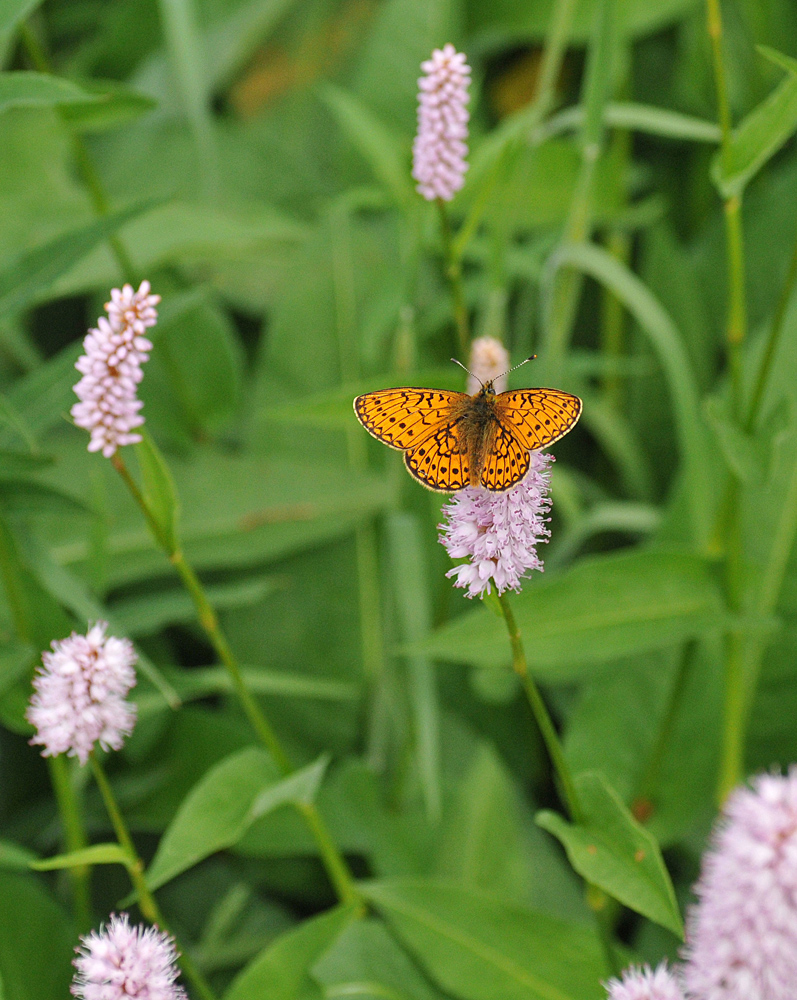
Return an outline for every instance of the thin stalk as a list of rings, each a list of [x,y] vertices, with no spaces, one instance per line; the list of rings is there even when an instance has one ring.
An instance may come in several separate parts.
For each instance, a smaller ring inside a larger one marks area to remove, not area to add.
[[[161,529],[148,504],[120,455],[117,451],[111,459],[141,510],[156,541],[172,562],[194,603],[200,624],[229,675],[242,708],[258,738],[270,753],[283,775],[294,773],[294,768],[283,748],[276,733],[257,702],[246,687],[239,665],[220,626],[217,616],[198,577],[180,549],[175,547]],[[305,818],[317,844],[323,863],[341,901],[347,903],[359,901],[360,897],[344,858],[334,843],[324,821],[315,804],[296,805]]]
[[[744,429],[750,434],[754,431],[771,369],[783,329],[788,308],[797,280],[797,241],[795,241],[787,275],[778,302],[750,401]]]
[[[720,808],[730,793],[744,778],[744,751],[747,717],[749,708],[748,685],[745,667],[745,648],[743,636],[737,631],[731,631],[726,640],[725,677],[725,693],[720,771],[717,789],[717,803]]]
[[[90,758],[93,774],[115,832],[118,842],[128,855],[130,861],[126,866],[138,899],[139,908],[146,919],[174,937],[159,908],[157,903],[146,882],[143,862],[137,853],[131,836],[114,796],[109,782],[100,762],[92,750]],[[183,950],[180,955],[179,962],[186,976],[191,982],[199,996],[206,1000],[216,1000],[215,995],[206,981],[193,962]]]
[[[88,845],[88,841],[79,802],[70,776],[68,760],[63,754],[48,758],[48,766],[64,833],[65,850],[69,853],[83,849]],[[71,885],[75,918],[79,933],[87,933],[92,925],[90,881],[91,875],[91,866],[83,865],[68,869],[68,874]]]
[[[513,669],[520,678],[558,780],[572,823],[584,823],[584,815],[566,759],[555,727],[537,686],[529,672],[521,634],[509,602],[505,594],[499,594],[498,599],[507,627],[512,651]],[[597,886],[585,881],[587,903],[593,913],[609,970],[618,976],[622,969],[622,964],[616,955],[608,909],[611,897]]]
[[[101,217],[109,214],[110,206],[99,175],[94,165],[85,142],[78,132],[71,128],[73,149],[78,170],[91,198],[96,213]],[[53,68],[45,51],[38,38],[27,23],[22,22],[18,30],[27,54],[34,68],[41,73],[53,75]],[[136,269],[121,239],[114,234],[108,237],[109,245],[117,261],[123,278],[134,284],[138,284]]]
[[[455,254],[451,224],[445,202],[439,197],[436,202],[438,208],[445,263],[445,271],[450,287],[459,348],[462,353],[464,364],[468,363],[470,341],[469,324],[463,284],[461,258]]]

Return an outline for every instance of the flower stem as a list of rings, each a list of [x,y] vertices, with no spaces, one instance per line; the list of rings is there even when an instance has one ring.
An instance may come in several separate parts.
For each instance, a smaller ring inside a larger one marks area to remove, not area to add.
[[[498,599],[507,626],[512,651],[514,671],[520,678],[558,779],[572,821],[578,823],[583,821],[583,815],[574,784],[558,735],[546,706],[537,686],[529,672],[521,635],[509,602],[505,594],[499,594]]]
[[[257,737],[269,752],[283,775],[287,776],[295,770],[283,748],[276,733],[255,699],[247,688],[238,663],[220,626],[217,616],[197,575],[181,551],[163,531],[118,451],[110,458],[114,468],[118,471],[141,510],[157,544],[163,549],[180,576],[195,606],[199,622],[210,642],[230,676],[235,693]],[[315,840],[328,875],[342,903],[358,902],[361,898],[344,857],[335,844],[323,818],[314,802],[297,805],[298,811],[303,815]]]
[[[65,846],[68,853],[80,850],[89,845],[78,800],[69,771],[69,762],[65,756],[57,755],[48,759],[49,770],[64,833]],[[72,890],[75,919],[80,933],[87,933],[92,925],[90,881],[91,875],[91,866],[83,865],[68,869]]]
[[[144,917],[151,923],[156,925],[174,937],[159,908],[157,903],[146,882],[143,862],[137,853],[131,836],[114,796],[109,782],[103,768],[93,750],[90,757],[93,774],[115,832],[118,842],[128,855],[129,861],[127,867],[134,889],[137,894],[139,907]],[[181,949],[179,964],[202,1000],[217,1000],[209,985],[185,951]]]
[[[453,311],[457,332],[459,348],[463,355],[463,364],[468,362],[470,340],[468,314],[465,300],[461,260],[455,253],[450,218],[444,201],[439,197],[436,201],[438,208],[445,261],[445,272],[450,285],[453,304]]]

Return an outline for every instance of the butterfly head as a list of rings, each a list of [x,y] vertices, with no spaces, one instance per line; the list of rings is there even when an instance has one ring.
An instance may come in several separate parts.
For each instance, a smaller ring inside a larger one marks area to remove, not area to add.
[[[493,398],[496,394],[494,387],[494,380],[490,380],[485,383],[484,382],[482,386],[479,393],[481,395],[488,398]]]
[[[454,358],[449,359],[454,363],[458,365],[474,378],[481,383],[481,388],[476,395],[479,398],[494,398],[496,394],[494,387],[494,382],[520,367],[529,361],[536,359],[536,355],[532,355],[523,361],[485,383],[477,376],[464,366],[461,362]]]

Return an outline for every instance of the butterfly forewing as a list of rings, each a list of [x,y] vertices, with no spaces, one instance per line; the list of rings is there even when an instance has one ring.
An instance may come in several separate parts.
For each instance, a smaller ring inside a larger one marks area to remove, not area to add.
[[[560,439],[578,422],[582,407],[581,399],[561,390],[542,388],[532,388],[501,393],[496,399],[496,411],[499,421],[508,425],[523,448],[530,451],[538,450]]]
[[[445,423],[423,442],[406,452],[404,461],[407,468],[412,476],[428,488],[440,492],[454,492],[468,486],[470,478],[468,456],[460,451],[460,442],[454,426],[450,423]]]
[[[499,418],[495,428],[488,452],[485,456],[481,477],[481,485],[490,490],[498,492],[506,491],[519,482],[527,473],[530,462],[529,450],[520,444],[510,427],[504,425]]]
[[[403,450],[414,448],[451,419],[452,410],[470,397],[463,393],[419,388],[400,388],[382,390],[361,395],[354,400],[355,413],[362,424],[375,437],[392,448]]]

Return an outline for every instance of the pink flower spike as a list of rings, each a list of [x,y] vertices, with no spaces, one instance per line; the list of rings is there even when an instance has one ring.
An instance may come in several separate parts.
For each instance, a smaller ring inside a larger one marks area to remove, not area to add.
[[[120,916],[112,915],[108,925],[81,937],[81,947],[76,949],[78,957],[72,961],[77,970],[70,991],[78,1000],[129,1000],[132,996],[140,1000],[187,1000],[186,993],[175,981],[178,977],[177,954],[173,939],[156,927],[130,926],[127,913]]]
[[[469,115],[466,106],[469,100],[468,89],[471,71],[464,54],[457,53],[453,45],[447,43],[442,50],[435,49],[430,60],[423,62],[421,67],[425,75],[418,80],[419,90],[418,127],[413,149],[413,176],[418,183],[417,190],[428,200],[442,199],[449,202],[462,187],[467,166],[466,159]]]
[[[472,395],[479,391],[481,384],[493,380],[495,393],[500,393],[508,389],[508,380],[505,376],[510,366],[510,360],[508,351],[500,341],[493,337],[486,336],[477,338],[472,341],[468,368],[470,373],[467,384],[467,392]]]
[[[663,963],[653,972],[649,967],[639,968],[631,968],[625,971],[620,979],[613,979],[605,984],[608,992],[608,1000],[684,1000],[684,995],[680,985],[674,974]]]
[[[139,411],[143,405],[137,398],[137,386],[144,376],[140,366],[148,359],[152,344],[144,335],[147,328],[155,325],[157,318],[156,305],[161,301],[159,296],[151,294],[149,282],[143,281],[136,293],[127,283],[121,290],[113,288],[110,302],[105,305],[109,318],[101,317],[96,329],[91,329],[84,340],[84,353],[74,365],[83,376],[73,388],[80,401],[72,407],[71,414],[76,425],[90,431],[89,451],[101,451],[105,457],[111,457],[119,447],[141,441],[141,436],[133,431],[145,422]]]
[[[466,588],[469,599],[489,593],[493,584],[500,596],[507,589],[520,590],[520,580],[534,569],[542,571],[543,565],[536,552],[536,545],[547,540],[550,533],[546,526],[550,503],[548,494],[550,475],[548,467],[553,460],[553,455],[533,452],[530,467],[524,480],[508,491],[501,493],[489,491],[481,487],[468,487],[457,492],[451,502],[442,507],[448,522],[439,525],[439,539],[452,558],[469,558],[469,562],[454,567],[446,575],[454,578],[454,586]]]
[[[34,692],[25,716],[37,731],[30,743],[43,746],[42,756],[54,756],[64,753],[77,757],[85,765],[96,741],[105,749],[119,750],[134,728],[136,709],[124,699],[136,682],[134,667],[137,657],[130,641],[105,635],[107,623],[98,621],[85,636],[73,632],[67,639],[52,642],[52,652],[43,652],[43,666],[33,679]]]
[[[688,914],[685,986],[698,1000],[793,1000],[797,995],[797,767],[792,767],[788,776],[766,774],[757,776],[748,787],[737,788],[730,796],[713,833],[713,844],[704,856],[701,877],[694,889],[699,901]]]

